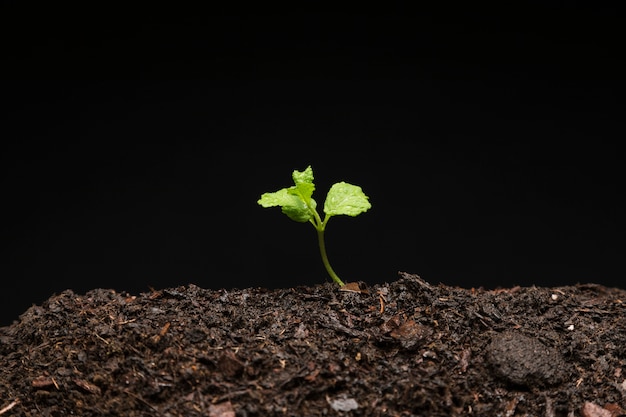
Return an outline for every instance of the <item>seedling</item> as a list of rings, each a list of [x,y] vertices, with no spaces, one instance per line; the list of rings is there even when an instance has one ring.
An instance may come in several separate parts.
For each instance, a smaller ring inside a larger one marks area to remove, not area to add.
[[[280,206],[283,213],[293,220],[301,223],[310,222],[317,231],[319,248],[324,266],[334,282],[343,287],[344,283],[333,270],[328,259],[325,246],[324,235],[327,223],[332,216],[339,215],[346,215],[354,217],[370,209],[369,197],[365,195],[360,187],[344,182],[334,183],[328,193],[324,205],[325,218],[322,220],[316,208],[317,204],[312,195],[315,189],[312,167],[308,166],[303,172],[294,170],[292,175],[295,185],[275,192],[263,194],[257,203],[266,208]]]

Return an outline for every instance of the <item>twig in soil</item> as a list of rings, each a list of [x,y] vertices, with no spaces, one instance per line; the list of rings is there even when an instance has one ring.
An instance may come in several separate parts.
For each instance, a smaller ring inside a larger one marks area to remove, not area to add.
[[[171,323],[169,322],[167,322],[163,327],[159,333],[158,335],[153,336],[152,340],[154,344],[158,343],[162,337],[164,337],[168,330],[169,330]]]
[[[148,402],[139,396],[127,390],[124,390],[125,393],[134,398],[138,401],[145,405],[154,411],[156,411],[158,412],[159,410]]]
[[[226,400],[230,400],[236,397],[238,397],[249,393],[249,389],[243,389],[241,390],[229,392],[223,395],[212,400],[212,403],[220,403]]]
[[[377,293],[379,296],[380,307],[379,312],[381,314],[383,314],[385,310],[385,304],[387,300],[386,299],[385,294],[386,296],[386,291],[380,290],[378,290]]]
[[[17,399],[13,401],[13,402],[1,409],[0,410],[0,415],[5,413],[11,410],[15,405],[19,404],[19,399]]]

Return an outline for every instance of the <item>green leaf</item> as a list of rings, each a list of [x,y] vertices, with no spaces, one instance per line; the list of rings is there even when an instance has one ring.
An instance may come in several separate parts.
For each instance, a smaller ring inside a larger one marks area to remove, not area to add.
[[[289,188],[284,188],[276,192],[270,193],[264,193],[258,201],[258,204],[266,208],[277,206],[281,207],[283,213],[287,215],[291,219],[298,222],[307,222],[314,216],[308,207],[312,206],[314,210],[316,206],[315,200],[309,198],[308,205],[296,192],[296,187],[291,187]]]
[[[313,184],[313,180],[314,180],[312,168],[310,165],[302,172],[296,170],[294,171],[293,172],[292,177],[296,185],[304,183]]]
[[[310,201],[313,193],[315,189],[314,185],[310,183],[300,183],[296,185],[289,188],[288,191],[291,195],[297,196],[301,199],[306,203]]]
[[[309,221],[314,217],[312,211],[308,208],[312,206],[315,210],[316,202],[311,198],[309,204],[304,203],[301,199],[294,199],[294,204],[290,205],[286,205],[282,206],[282,212],[288,216],[292,220],[303,223]]]
[[[256,202],[260,205],[266,208],[277,206],[292,205],[293,201],[297,199],[297,197],[289,193],[289,191],[286,187],[276,192],[266,193],[262,194],[260,199]]]
[[[360,187],[345,182],[341,182],[333,185],[329,191],[324,204],[324,211],[328,216],[341,215],[355,216],[370,209],[371,205],[368,200],[370,198],[365,195]]]
[[[291,219],[298,222],[306,222],[312,219],[317,205],[315,201],[312,197],[315,187],[313,183],[313,172],[310,165],[302,172],[295,170],[292,175],[295,185],[288,188],[284,188],[274,193],[264,193],[257,203],[266,208],[270,207],[279,206],[282,208],[282,212]]]

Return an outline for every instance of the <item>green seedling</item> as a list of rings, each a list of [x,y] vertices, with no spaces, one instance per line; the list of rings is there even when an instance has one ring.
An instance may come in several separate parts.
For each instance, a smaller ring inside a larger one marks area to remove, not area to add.
[[[295,185],[275,192],[263,194],[257,203],[266,208],[280,206],[283,213],[293,220],[301,223],[310,222],[317,231],[319,248],[324,266],[331,277],[339,286],[344,286],[344,282],[339,278],[330,265],[326,252],[324,237],[326,226],[331,217],[337,215],[346,215],[354,217],[370,209],[369,197],[365,195],[360,187],[344,182],[334,183],[328,193],[324,205],[325,218],[322,220],[316,208],[317,204],[312,195],[315,189],[312,166],[308,166],[303,172],[294,170],[292,175]]]

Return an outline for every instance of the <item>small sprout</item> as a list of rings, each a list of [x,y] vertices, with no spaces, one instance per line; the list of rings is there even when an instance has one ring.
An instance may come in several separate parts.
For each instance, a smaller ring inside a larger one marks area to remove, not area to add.
[[[335,183],[328,192],[324,205],[325,218],[322,220],[317,210],[317,202],[311,197],[315,189],[312,167],[308,166],[303,172],[294,170],[292,175],[295,185],[288,188],[284,188],[275,192],[263,194],[257,203],[266,208],[280,206],[283,213],[293,220],[302,223],[309,222],[317,229],[319,247],[323,263],[331,278],[340,286],[344,286],[343,282],[334,271],[329,263],[325,248],[324,233],[329,218],[336,215],[347,215],[353,217],[370,209],[371,205],[360,187],[343,182]]]

